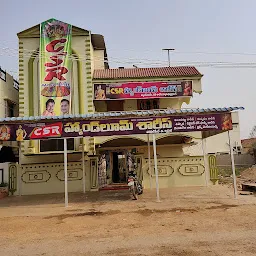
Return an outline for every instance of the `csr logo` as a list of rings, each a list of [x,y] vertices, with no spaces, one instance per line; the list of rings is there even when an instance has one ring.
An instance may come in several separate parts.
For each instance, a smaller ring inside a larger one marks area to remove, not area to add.
[[[58,123],[52,124],[39,127],[34,128],[29,137],[32,139],[46,138],[53,137],[61,137],[62,133],[62,123],[60,122]]]

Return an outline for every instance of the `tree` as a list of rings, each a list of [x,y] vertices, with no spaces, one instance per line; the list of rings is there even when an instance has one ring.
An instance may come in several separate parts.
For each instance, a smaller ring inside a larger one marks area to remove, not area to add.
[[[256,143],[254,142],[253,141],[248,152],[250,155],[251,153],[252,157],[253,155],[256,162]],[[256,125],[254,126],[253,127],[249,135],[249,136],[251,139],[256,138]]]
[[[255,138],[256,136],[256,125],[254,126],[253,127],[249,135],[250,138]]]

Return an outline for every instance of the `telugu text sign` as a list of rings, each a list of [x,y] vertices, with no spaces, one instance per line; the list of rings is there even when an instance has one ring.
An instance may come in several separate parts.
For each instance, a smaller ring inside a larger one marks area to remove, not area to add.
[[[168,116],[131,118],[127,118],[103,120],[82,120],[59,122],[38,123],[24,124],[0,125],[0,140],[12,140],[16,141],[40,139],[78,137],[92,137],[101,136],[124,135],[149,134],[155,133],[166,134],[176,132],[212,131],[226,131],[232,129],[231,113],[223,113],[221,114],[213,114],[181,116]]]
[[[133,82],[118,84],[94,84],[94,100],[103,100],[124,99],[137,99],[160,98],[176,97],[187,96],[192,96],[192,81],[166,81],[164,82]]]

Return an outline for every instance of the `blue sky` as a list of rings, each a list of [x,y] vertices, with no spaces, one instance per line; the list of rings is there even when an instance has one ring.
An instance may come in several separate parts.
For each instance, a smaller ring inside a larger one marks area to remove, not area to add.
[[[134,63],[140,67],[147,67],[155,65],[167,65],[167,55],[160,49],[165,48],[176,48],[175,52],[170,55],[173,65],[180,61],[186,61],[190,64],[194,62],[256,62],[256,36],[254,32],[256,1],[250,0],[216,0],[212,1],[198,0],[131,0],[127,1],[115,0],[100,0],[96,1],[78,0],[69,1],[65,0],[59,1],[46,0],[42,1],[34,0],[19,1],[15,0],[2,1],[0,21],[1,26],[0,55],[0,65],[16,77],[18,68],[17,57],[14,51],[18,45],[16,34],[43,21],[53,17],[79,27],[104,35],[111,67],[125,66],[130,68]],[[208,107],[243,106],[247,109],[240,112],[241,132],[241,138],[247,137],[253,125],[256,125],[255,104],[256,86],[254,78],[256,68],[232,68],[202,67],[195,65],[204,76],[202,80],[203,91],[202,95],[195,95],[189,106],[184,105],[184,107]],[[255,53],[251,54],[229,54],[232,53]],[[224,54],[207,54],[209,53],[226,53]],[[200,55],[196,52],[205,52]]]

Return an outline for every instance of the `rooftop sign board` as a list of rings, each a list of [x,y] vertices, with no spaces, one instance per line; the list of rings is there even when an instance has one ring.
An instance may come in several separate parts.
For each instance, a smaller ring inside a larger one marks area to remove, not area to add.
[[[160,82],[132,82],[122,83],[114,84],[116,83],[108,84],[94,84],[94,100],[109,100],[138,99],[161,98],[183,97],[185,96],[189,97],[192,96],[192,81],[164,81]]]

